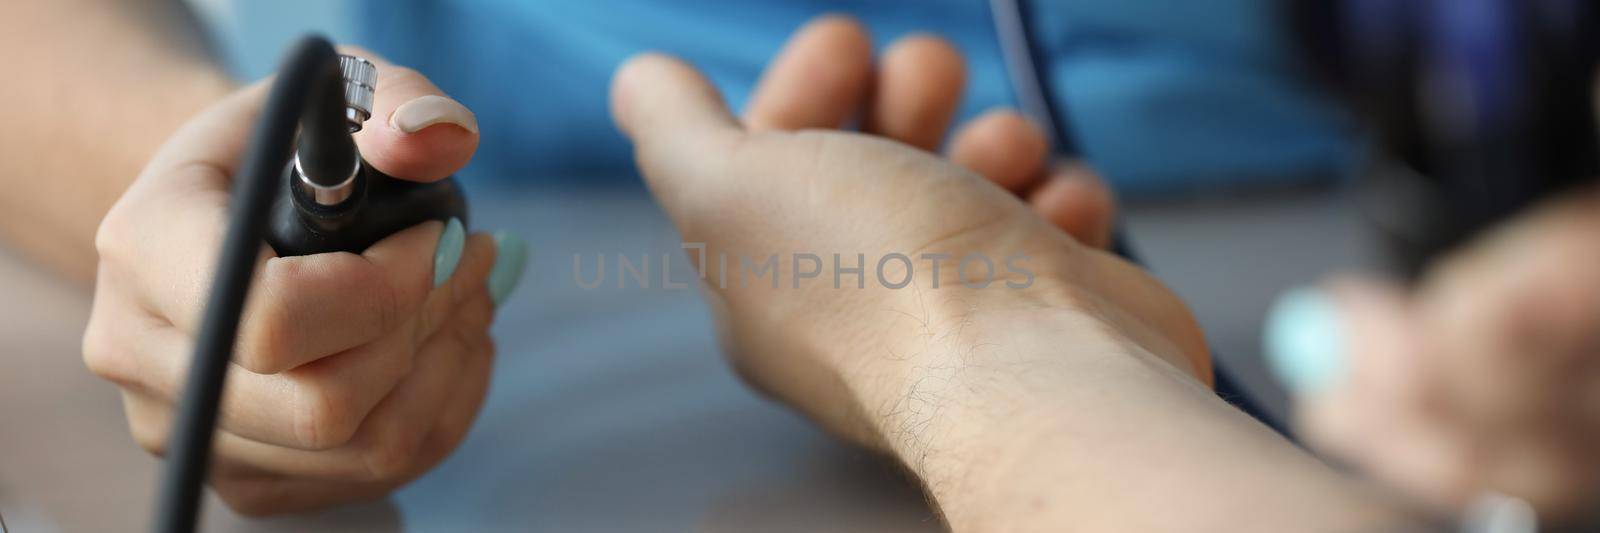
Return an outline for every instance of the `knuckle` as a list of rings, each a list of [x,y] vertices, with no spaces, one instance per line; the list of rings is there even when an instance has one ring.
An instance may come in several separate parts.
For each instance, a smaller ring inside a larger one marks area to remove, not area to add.
[[[753,357],[740,351],[728,353],[727,361],[736,378],[759,394],[769,398],[776,398],[775,390],[769,384]]]
[[[246,322],[249,326],[242,336],[236,360],[244,368],[256,373],[269,374],[283,371],[290,362],[296,347],[298,329],[293,323],[293,317],[287,305],[282,301],[284,293],[281,288],[295,275],[296,265],[291,262],[272,261],[267,264],[258,283],[260,301],[252,310],[252,314]]]
[[[481,334],[487,333],[493,324],[496,310],[492,300],[484,299],[477,302],[469,304],[460,312],[464,324],[473,331]]]
[[[394,350],[388,358],[386,368],[370,375],[372,379],[392,384],[398,384],[407,376],[411,375],[419,366],[417,362],[419,351],[414,344]]]
[[[125,208],[120,200],[105,216],[96,230],[94,241],[94,245],[97,252],[102,259],[118,257],[125,249],[125,245],[128,241],[125,234],[128,226],[125,220],[128,217],[124,214]]]
[[[480,340],[479,350],[478,354],[485,357],[492,359],[497,352],[497,345],[491,336],[485,333]]]
[[[109,333],[107,329],[91,322],[83,337],[81,347],[84,364],[93,374],[100,378],[115,381],[117,375],[116,352],[110,348],[115,344],[108,339]]]
[[[382,58],[367,47],[353,44],[339,44],[335,47],[341,54],[350,55],[364,58],[375,61]]]
[[[233,511],[243,516],[255,518],[263,517],[283,512],[282,504],[276,499],[271,497],[262,491],[258,484],[254,483],[235,480],[229,477],[214,478],[212,485],[219,497]]]
[[[394,430],[389,432],[363,454],[363,460],[369,475],[373,480],[386,480],[402,478],[415,471],[425,435],[421,429],[411,424],[401,424]]]
[[[420,86],[425,87],[430,83],[425,76],[418,71],[408,67],[390,64],[384,67],[385,73],[384,83],[380,85],[380,89],[386,87],[392,90],[405,89],[414,89]]]
[[[165,454],[166,434],[164,429],[153,424],[130,420],[129,428],[130,434],[137,445],[146,452],[154,456],[160,457]]]
[[[133,380],[129,370],[128,351],[117,347],[127,344],[118,342],[116,331],[99,321],[92,321],[85,331],[81,346],[83,361],[88,370],[97,377],[121,385],[127,385]]]
[[[466,327],[454,328],[450,337],[454,345],[456,354],[469,354],[477,352],[481,343],[479,337],[483,334]]]
[[[292,351],[294,328],[289,326],[281,308],[272,307],[266,309],[266,313],[253,319],[254,323],[249,334],[239,350],[236,359],[243,368],[258,374],[274,374],[287,369]]]
[[[350,441],[359,425],[359,421],[344,388],[325,386],[315,383],[298,383],[296,387],[293,426],[296,440],[304,447],[313,450],[326,450],[346,444]]]
[[[375,325],[378,332],[390,332],[399,327],[404,319],[404,311],[402,307],[401,288],[388,281],[379,281],[374,283],[372,292],[375,311],[373,319],[376,321]]]
[[[413,345],[419,345],[425,341],[427,335],[431,332],[437,331],[440,324],[438,324],[439,318],[436,317],[435,313],[428,312],[424,312],[419,314],[415,323],[415,327],[411,328],[410,335],[410,340]]]

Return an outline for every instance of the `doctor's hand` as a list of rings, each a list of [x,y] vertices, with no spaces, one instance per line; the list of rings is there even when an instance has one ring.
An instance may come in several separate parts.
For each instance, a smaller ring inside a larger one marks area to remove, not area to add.
[[[1430,270],[1413,292],[1379,282],[1345,279],[1293,293],[1280,301],[1269,328],[1269,350],[1281,375],[1297,394],[1297,422],[1309,443],[1442,510],[1459,511],[1494,493],[1523,499],[1535,509],[1546,526],[1594,520],[1600,499],[1600,346],[1600,191],[1588,186],[1490,233]]]
[[[292,511],[381,496],[442,460],[460,442],[485,396],[494,348],[488,333],[497,301],[505,297],[520,275],[523,247],[514,237],[465,233],[459,221],[424,223],[384,239],[360,254],[336,253],[279,258],[263,243],[222,402],[210,481],[224,501],[245,515]],[[140,446],[159,457],[165,450],[224,233],[231,183],[269,87],[268,80],[241,90],[201,113],[170,138],[103,220],[96,241],[100,259],[92,314],[83,342],[84,360],[92,372],[120,386],[131,435]],[[361,153],[378,169],[397,178],[437,181],[466,165],[478,143],[474,116],[416,72],[377,61],[379,80],[373,116],[357,140]]]
[[[1137,345],[1153,368],[1164,368],[1199,388],[1210,382],[1210,360],[1201,335],[1187,308],[1168,290],[1139,269],[1073,237],[1039,215],[1014,193],[979,175],[902,139],[820,129],[843,121],[849,110],[844,105],[816,115],[766,107],[768,95],[757,95],[743,123],[729,112],[716,90],[693,68],[668,56],[646,55],[629,60],[613,78],[612,108],[615,119],[635,145],[635,155],[650,188],[686,241],[706,243],[704,259],[689,255],[704,271],[703,283],[734,366],[752,384],[800,409],[830,430],[869,447],[888,450],[917,433],[890,427],[910,389],[932,384],[919,376],[934,360],[920,358],[934,344],[967,342],[962,325],[1043,309],[1067,310],[1087,357],[1101,357],[1105,346]],[[860,276],[801,280],[800,254],[816,254],[829,272],[838,253],[845,267],[861,266]],[[988,288],[973,288],[985,280],[978,266],[965,278],[957,261],[976,254],[992,260]],[[777,256],[772,278],[740,281],[751,270],[740,266],[744,260],[763,261]],[[1030,275],[1008,272],[1002,261],[1019,257]],[[886,269],[877,261],[892,254],[906,255],[914,264],[889,262]],[[807,76],[811,87],[827,87],[831,76]],[[923,254],[945,254],[937,272]],[[769,91],[776,74],[769,72],[760,90]],[[921,109],[917,101],[898,103]],[[772,68],[785,68],[786,56]]]

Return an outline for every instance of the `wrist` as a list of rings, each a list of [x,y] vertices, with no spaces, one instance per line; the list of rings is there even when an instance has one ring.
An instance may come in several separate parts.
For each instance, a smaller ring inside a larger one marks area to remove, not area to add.
[[[954,314],[938,329],[944,332],[922,341],[917,357],[908,358],[895,385],[881,389],[873,404],[884,406],[873,418],[885,444],[921,481],[955,531],[981,529],[974,526],[1027,511],[1001,510],[1004,506],[1029,499],[1012,489],[1037,485],[1016,482],[1015,475],[1051,452],[1043,448],[1068,432],[1057,415],[1075,407],[1061,388],[1074,386],[1068,374],[1139,365],[1139,357],[1122,341],[1100,333],[1105,325],[1083,314],[1054,308],[1033,309],[969,309],[965,314]],[[1071,352],[1060,349],[1070,344]]]
[[[921,295],[923,315],[906,314],[886,335],[885,362],[870,378],[851,382],[872,436],[919,478],[955,530],[986,529],[1010,518],[1040,514],[1021,506],[1045,497],[1051,483],[1061,483],[1062,472],[1050,470],[1042,459],[1060,455],[1083,437],[1074,435],[1103,422],[1077,423],[1067,414],[1094,407],[1113,396],[1106,391],[1120,381],[1162,382],[1168,390],[1185,390],[1198,399],[1212,395],[1191,373],[1154,354],[1117,324],[1104,304],[1066,288],[1040,286],[1026,290],[934,291]]]

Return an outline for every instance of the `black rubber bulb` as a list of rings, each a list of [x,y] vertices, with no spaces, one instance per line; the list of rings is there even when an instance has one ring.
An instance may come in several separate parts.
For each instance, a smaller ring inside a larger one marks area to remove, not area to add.
[[[452,217],[468,223],[467,203],[459,184],[452,176],[429,184],[398,179],[379,172],[362,160],[351,197],[332,206],[321,205],[302,187],[296,185],[297,173],[292,162],[285,170],[279,195],[272,208],[266,239],[279,256],[295,256],[334,252],[360,253],[380,240],[417,224],[431,220],[446,221]]]
[[[403,180],[383,174],[360,158],[351,134],[368,117],[375,83],[375,68],[364,60],[346,56],[336,65],[330,64],[322,74],[329,82],[313,94],[302,115],[294,158],[284,167],[265,237],[280,257],[336,252],[360,253],[379,240],[417,224],[431,220],[446,221],[452,217],[467,223],[467,205],[461,189],[453,176],[429,184]]]

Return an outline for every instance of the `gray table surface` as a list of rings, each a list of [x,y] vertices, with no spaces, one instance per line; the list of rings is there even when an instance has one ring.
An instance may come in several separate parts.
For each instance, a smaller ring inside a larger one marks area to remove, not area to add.
[[[307,515],[255,520],[240,518],[210,499],[204,527],[217,531],[526,531],[933,531],[941,528],[914,485],[892,463],[832,441],[794,414],[749,392],[727,369],[716,351],[707,314],[694,290],[601,287],[583,291],[572,279],[572,256],[677,254],[677,236],[639,189],[475,190],[475,227],[518,230],[533,246],[529,272],[517,295],[503,308],[494,330],[500,351],[489,401],[465,444],[438,469],[384,501]],[[128,436],[115,389],[84,371],[77,346],[89,307],[88,293],[42,273],[15,257],[0,255],[0,512],[13,531],[127,531],[147,528],[158,463],[138,450]],[[1341,193],[1311,190],[1132,205],[1127,224],[1154,270],[1193,304],[1218,352],[1251,388],[1281,410],[1282,397],[1258,365],[1259,322],[1274,294],[1337,267],[1370,263],[1364,234]]]

